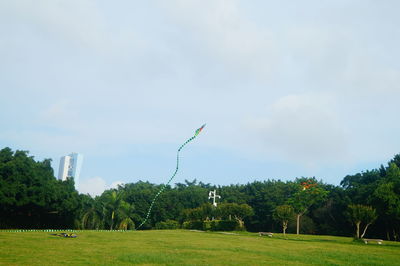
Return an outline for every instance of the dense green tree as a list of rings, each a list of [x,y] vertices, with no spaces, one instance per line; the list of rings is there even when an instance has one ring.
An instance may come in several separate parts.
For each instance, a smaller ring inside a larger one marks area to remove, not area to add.
[[[238,185],[221,186],[217,188],[218,193],[221,197],[221,199],[223,202],[240,204],[247,203],[248,199],[248,195],[245,193],[244,188],[245,185],[240,185],[236,184]]]
[[[381,166],[379,170],[371,170],[345,177],[341,183],[345,190],[352,204],[370,205],[376,209],[378,214],[378,218],[371,229],[371,234],[380,238],[385,236],[389,240],[391,239],[398,240],[400,232],[400,217],[396,215],[400,194],[400,178],[398,169],[400,162],[400,155],[396,155],[389,163],[387,167]]]
[[[377,210],[381,219],[381,223],[385,224],[387,238],[390,239],[390,231],[394,240],[398,240],[400,232],[400,170],[396,163],[392,161],[387,167],[385,172],[385,176],[380,179],[376,184],[376,187],[372,194],[369,197],[369,203],[373,205]],[[398,156],[394,158],[398,158]]]
[[[272,180],[268,180],[263,182],[257,181],[244,185],[241,190],[245,194],[247,199],[246,203],[252,207],[254,211],[254,215],[246,219],[246,228],[251,231],[263,231],[267,230],[272,231],[274,230],[275,222],[272,216],[273,212],[276,207],[285,203],[292,193],[293,188],[286,182]]]
[[[324,185],[324,189],[326,189],[329,193],[325,200],[318,202],[310,208],[308,215],[312,220],[316,227],[315,229],[318,234],[329,235],[336,235],[347,236],[352,234],[352,229],[348,228],[347,218],[345,214],[351,201],[347,194],[346,190],[341,187],[336,186],[332,185]],[[305,222],[304,217],[302,217],[302,232],[308,231],[304,229]]]
[[[184,184],[180,183],[179,182],[173,190],[170,186],[165,187],[164,191],[158,198],[154,205],[148,221],[142,228],[147,229],[154,227],[157,222],[169,220],[178,220],[183,221],[182,214],[184,209],[196,208],[208,202],[207,196],[209,191],[208,184],[199,183],[195,180],[191,181],[185,180]],[[165,185],[155,185],[148,182],[138,181],[140,182],[123,185],[118,189],[124,191],[124,200],[133,206],[135,210],[133,216],[134,223],[141,223],[143,218],[145,217],[149,208],[151,202],[157,193]]]
[[[110,231],[117,228],[122,229],[132,228],[135,224],[130,216],[132,212],[132,206],[124,200],[124,196],[122,191],[114,190],[108,190],[101,195],[100,199],[104,206],[106,215],[103,218],[105,219],[104,224],[109,226]]]
[[[381,174],[383,172],[375,169],[374,170],[370,170],[355,174],[356,175],[347,175],[341,182],[342,187],[345,189],[347,194],[351,200],[355,204],[366,204],[368,201],[370,196],[376,188],[377,184],[382,177]]]
[[[12,152],[11,148],[5,148],[0,151],[0,216],[3,217],[0,222],[0,227],[27,228],[43,228],[47,227],[62,228],[73,228],[80,205],[79,202],[79,195],[75,189],[73,179],[63,182],[55,179],[51,164],[51,160],[46,159],[40,162],[35,161],[33,157],[28,155],[28,151],[18,151]]]
[[[376,210],[370,206],[367,206],[358,204],[354,205],[353,204],[348,206],[349,207],[349,211],[348,212],[350,220],[355,224],[356,228],[356,232],[355,237],[358,239],[363,238],[365,234],[368,227],[377,219]],[[363,223],[364,225],[364,229],[362,234],[360,236],[360,230]]]
[[[276,207],[273,215],[274,219],[282,223],[282,230],[285,237],[286,235],[286,230],[288,226],[288,222],[292,219],[294,215],[294,211],[292,206],[288,205],[281,205]]]
[[[223,203],[218,205],[217,209],[219,213],[222,218],[231,220],[233,218],[236,220],[241,228],[244,228],[244,219],[250,216],[254,215],[254,211],[252,207],[247,204],[227,203]]]
[[[327,197],[328,191],[323,188],[318,182],[315,178],[298,178],[294,184],[296,190],[295,192],[288,201],[288,204],[292,206],[296,215],[296,233],[299,234],[300,232],[300,220],[303,215],[308,211],[310,207],[318,202],[322,201]]]
[[[86,195],[86,199],[83,199],[83,207],[82,207],[80,215],[81,219],[79,227],[82,229],[103,229],[104,227],[105,218],[106,214],[106,208],[103,202],[97,200],[97,201],[92,198],[91,197]]]
[[[129,229],[142,222],[154,197],[160,189],[164,189],[153,206],[149,219],[142,229],[149,229],[169,220],[175,220],[182,224],[186,220],[205,220],[214,218],[233,219],[241,221],[249,231],[273,231],[282,225],[274,219],[274,212],[279,205],[290,204],[295,209],[298,223],[302,220],[301,232],[321,234],[352,235],[351,228],[345,224],[348,205],[367,205],[376,210],[378,217],[372,226],[368,226],[368,233],[373,237],[385,237],[394,240],[399,240],[400,230],[400,155],[396,155],[386,166],[382,165],[377,169],[368,170],[343,177],[341,186],[327,185],[313,179],[298,179],[291,181],[270,180],[225,186],[215,186],[193,180],[168,186],[139,181],[135,183],[126,184],[115,189],[105,191],[102,195],[95,198],[80,194],[75,189],[74,180],[60,181],[55,178],[50,160],[37,161],[26,151],[13,151],[9,148],[0,149],[0,228],[61,228],[114,229],[118,228]],[[222,197],[216,209],[208,201],[208,192],[215,189]],[[241,215],[238,206],[250,206],[255,215]],[[364,234],[365,228],[361,228],[360,236]],[[299,225],[293,230],[300,232]],[[291,225],[287,230],[292,230]]]
[[[213,206],[209,203],[204,203],[199,207],[191,209],[185,209],[183,210],[184,220],[189,221],[199,221],[208,220],[212,219],[215,215],[219,215],[216,211],[214,206]]]

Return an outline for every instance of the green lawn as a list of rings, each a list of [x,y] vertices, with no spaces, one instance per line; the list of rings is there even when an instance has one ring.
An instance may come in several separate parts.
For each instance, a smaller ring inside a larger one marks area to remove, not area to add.
[[[288,239],[284,239],[278,234],[272,238],[259,236],[253,233],[240,233],[233,235],[214,232],[195,232],[183,230],[154,230],[150,231],[114,232],[77,231],[78,238],[72,239],[51,236],[49,232],[0,232],[0,265],[53,265],[57,264],[78,265],[127,265],[131,264],[150,265],[277,265],[287,264],[304,265],[310,264],[331,265],[400,265],[400,243],[385,241],[383,245],[358,243],[349,238],[328,236],[288,235]]]

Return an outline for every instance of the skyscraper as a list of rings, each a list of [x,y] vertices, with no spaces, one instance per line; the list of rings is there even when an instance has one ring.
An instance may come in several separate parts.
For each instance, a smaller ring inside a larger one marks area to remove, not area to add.
[[[58,178],[60,180],[65,181],[68,175],[68,171],[70,164],[70,156],[63,156],[62,158],[61,156],[60,162]]]
[[[63,181],[67,180],[67,178],[71,177],[75,180],[75,185],[77,185],[79,180],[80,172],[82,166],[83,160],[83,155],[76,153],[72,153],[68,155],[61,157],[59,170],[58,179]]]

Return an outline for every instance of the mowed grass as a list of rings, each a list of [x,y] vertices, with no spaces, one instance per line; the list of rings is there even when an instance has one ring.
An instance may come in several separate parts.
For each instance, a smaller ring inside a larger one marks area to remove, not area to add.
[[[383,245],[358,243],[349,238],[328,236],[290,235],[285,239],[277,233],[273,238],[261,237],[254,233],[225,234],[214,232],[196,232],[184,230],[153,230],[151,231],[112,232],[83,231],[77,233],[79,237],[74,239],[52,236],[47,232],[0,232],[0,265],[128,265],[132,264],[145,265],[304,265],[312,264],[327,265],[400,265],[400,243],[385,241]]]

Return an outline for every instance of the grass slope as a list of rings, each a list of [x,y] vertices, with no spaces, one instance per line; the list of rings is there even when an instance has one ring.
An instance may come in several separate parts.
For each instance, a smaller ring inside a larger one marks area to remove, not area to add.
[[[400,243],[385,241],[383,245],[356,243],[350,238],[326,236],[289,235],[287,240],[278,234],[272,238],[263,237],[250,233],[240,233],[233,235],[204,232],[196,232],[181,230],[170,230],[157,231],[112,232],[80,231],[76,239],[63,238],[52,236],[46,232],[0,232],[0,265],[55,265],[59,264],[76,265],[128,265],[132,264],[149,265],[264,265],[268,264],[303,265],[311,264],[330,265],[400,265]]]

